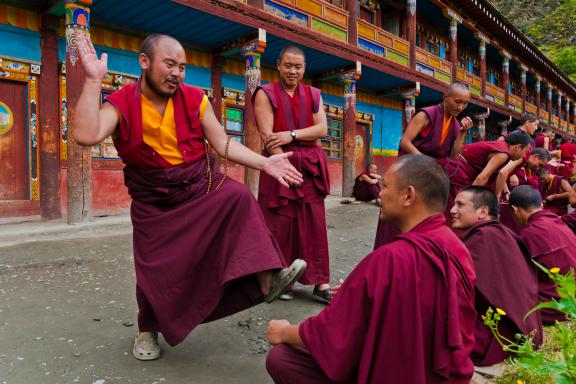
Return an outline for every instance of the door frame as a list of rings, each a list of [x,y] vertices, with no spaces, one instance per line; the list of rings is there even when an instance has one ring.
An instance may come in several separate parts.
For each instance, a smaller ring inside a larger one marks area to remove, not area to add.
[[[368,113],[357,111],[356,114],[356,123],[367,125],[366,134],[364,138],[365,142],[366,162],[363,168],[370,164],[372,159],[372,150],[373,142],[372,138],[373,128],[373,124],[375,117],[375,115]]]
[[[39,156],[38,121],[38,76],[40,73],[40,64],[33,62],[22,60],[4,56],[0,56],[0,81],[4,80],[24,83],[26,86],[26,112],[27,116],[26,123],[27,146],[28,168],[28,199],[15,201],[10,200],[0,201],[0,217],[7,216],[12,216],[12,210],[28,214],[33,211],[39,208],[40,190],[39,173]]]

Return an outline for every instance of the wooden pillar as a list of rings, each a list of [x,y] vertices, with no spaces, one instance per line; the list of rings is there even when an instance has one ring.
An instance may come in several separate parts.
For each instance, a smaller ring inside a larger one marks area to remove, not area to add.
[[[558,92],[557,105],[557,115],[559,123],[559,126],[556,128],[560,128],[560,124],[562,120],[562,94],[559,90]]]
[[[407,0],[407,16],[406,20],[408,40],[410,44],[409,58],[410,60],[410,67],[415,70],[416,66],[416,44],[417,22],[416,14],[417,8],[417,0]]]
[[[479,46],[480,69],[481,85],[482,98],[483,97],[485,97],[486,93],[486,81],[487,83],[486,74],[487,69],[486,66],[486,40],[480,37]]]
[[[576,104],[574,104],[573,107],[572,114],[571,116],[573,121],[572,122],[575,126],[575,130],[576,128]]]
[[[449,35],[449,49],[450,51],[449,60],[452,66],[452,82],[457,81],[458,57],[458,24],[462,22],[462,18],[451,9],[446,7],[443,11],[444,16],[445,16],[450,20]]]
[[[223,103],[222,86],[222,68],[225,62],[225,58],[218,55],[212,56],[211,73],[212,101],[212,105],[216,118],[222,125],[223,121],[222,116],[223,112],[222,103]],[[215,158],[215,169],[220,169],[220,156],[216,155]]]
[[[570,103],[571,103],[569,99],[567,99],[566,102],[566,121],[569,125],[570,123]]]
[[[250,149],[258,153],[261,153],[261,139],[257,127],[253,109],[252,98],[253,93],[260,84],[261,80],[261,74],[260,63],[261,55],[264,51],[266,46],[266,31],[263,29],[259,29],[257,38],[243,45],[240,52],[245,59],[245,98],[244,117],[245,145]],[[259,172],[260,171],[245,167],[244,184],[256,195],[258,190]]]
[[[416,88],[404,91],[401,93],[402,101],[403,114],[404,118],[402,120],[402,124],[403,132],[405,131],[416,110],[416,97],[420,94],[419,83]]]
[[[60,116],[59,103],[53,101],[59,100],[58,78],[59,76],[57,32],[60,18],[45,13],[42,17],[41,46],[42,73],[39,77],[39,117],[40,179],[40,198],[41,216],[45,219],[55,219],[61,217],[60,159]]]
[[[490,109],[487,109],[487,111],[483,113],[473,115],[473,118],[478,121],[478,131],[479,141],[485,141],[486,139],[486,125],[485,123],[490,114]]]
[[[343,165],[342,188],[342,195],[347,197],[352,196],[352,192],[355,178],[355,150],[356,120],[356,83],[360,77],[361,73],[361,63],[356,61],[356,69],[347,71],[339,74],[339,79],[344,85],[344,107],[343,130]]]
[[[522,106],[522,110],[524,114],[526,111],[526,105],[527,89],[526,85],[527,81],[527,69],[528,68],[523,65],[521,65],[521,88]]]
[[[502,51],[503,59],[502,69],[503,75],[503,86],[505,93],[505,106],[509,108],[509,70],[510,56],[506,51]]]
[[[535,98],[537,109],[537,113],[540,119],[541,101],[541,79],[539,75],[538,74],[536,78],[535,93]]]
[[[357,34],[358,27],[357,19],[358,9],[358,0],[346,0],[346,8],[349,12],[348,21],[348,43],[356,46],[358,43],[358,32]]]
[[[78,61],[78,54],[76,44],[76,34],[84,33],[89,35],[89,21],[91,0],[65,0],[66,18],[66,85],[66,91],[69,127],[68,137],[72,138],[74,128],[71,124],[75,111],[75,107],[81,92],[84,76],[82,67]],[[92,191],[91,178],[92,174],[91,153],[91,148],[79,146],[72,140],[68,140],[67,149],[67,220],[69,224],[92,221]]]
[[[511,124],[512,120],[511,116],[510,118],[506,120],[502,120],[498,122],[497,121],[497,126],[499,126],[501,130],[501,135],[506,135],[508,130],[508,126]]]
[[[553,90],[549,83],[548,85],[547,83],[547,101],[548,117],[548,121],[550,126],[552,126],[552,115],[553,117],[552,108],[552,96]]]

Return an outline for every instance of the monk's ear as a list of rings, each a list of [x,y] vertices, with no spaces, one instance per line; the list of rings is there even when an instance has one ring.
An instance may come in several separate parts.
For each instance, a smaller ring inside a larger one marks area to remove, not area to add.
[[[480,210],[479,214],[480,218],[481,219],[485,219],[489,217],[489,210],[487,206],[483,206],[479,208]]]
[[[145,69],[149,68],[150,64],[150,58],[144,53],[140,53],[139,56],[139,63],[142,69]]]
[[[408,186],[405,190],[404,201],[404,205],[406,206],[410,205],[414,205],[416,198],[416,191],[414,187],[412,186]]]

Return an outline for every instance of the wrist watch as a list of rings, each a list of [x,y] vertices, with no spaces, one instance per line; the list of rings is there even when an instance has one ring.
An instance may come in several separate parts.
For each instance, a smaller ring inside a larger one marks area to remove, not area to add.
[[[296,140],[296,134],[295,130],[291,130],[290,134],[292,138],[292,141]]]

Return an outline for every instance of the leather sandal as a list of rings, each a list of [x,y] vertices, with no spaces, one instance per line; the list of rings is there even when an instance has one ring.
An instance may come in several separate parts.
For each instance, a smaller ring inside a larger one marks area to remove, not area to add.
[[[143,332],[136,336],[135,339],[133,349],[133,356],[137,359],[143,361],[155,360],[159,358],[161,354],[161,350],[158,341],[158,333],[154,332]]]

